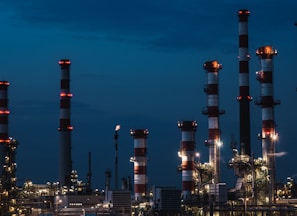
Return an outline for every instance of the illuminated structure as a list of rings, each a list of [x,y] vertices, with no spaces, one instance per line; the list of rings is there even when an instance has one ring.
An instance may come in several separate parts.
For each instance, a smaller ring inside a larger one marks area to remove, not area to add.
[[[120,129],[120,125],[116,125],[115,130],[114,138],[115,142],[115,189],[118,189],[118,136],[119,138],[118,132]]]
[[[195,133],[197,125],[196,121],[179,121],[177,126],[181,129],[182,135],[180,149],[178,153],[182,160],[181,170],[182,172],[182,199],[185,200],[191,200],[191,194],[195,193],[194,192],[194,166],[195,160],[194,162],[195,156]]]
[[[238,55],[239,63],[239,95],[237,99],[239,103],[240,113],[240,122],[239,126],[240,136],[240,149],[239,154],[235,144],[234,146],[232,143],[233,157],[229,162],[229,166],[234,168],[234,172],[237,178],[235,187],[232,191],[236,193],[235,197],[240,199],[242,198],[246,199],[254,197],[254,181],[253,174],[254,170],[252,168],[254,163],[251,157],[250,129],[250,102],[252,98],[249,95],[249,64],[250,56],[248,52],[248,18],[250,11],[243,9],[244,10],[239,10],[237,14],[239,19],[239,57]]]
[[[5,157],[7,154],[7,146],[10,142],[9,136],[8,133],[8,118],[10,111],[9,113],[8,106],[8,91],[9,82],[5,81],[0,81],[0,128],[0,166],[2,171],[3,167],[3,166],[5,162]]]
[[[61,68],[61,81],[60,104],[60,126],[58,130],[60,131],[60,150],[59,181],[61,186],[70,186],[71,184],[72,161],[71,156],[71,132],[73,128],[70,123],[70,100],[72,96],[70,92],[70,61],[67,59],[63,59],[58,62]]]
[[[251,155],[250,132],[250,105],[251,97],[249,94],[249,64],[250,56],[248,52],[248,17],[250,13],[248,10],[238,10],[239,24],[239,57],[238,55],[239,61],[239,95],[236,99],[239,101],[240,109],[240,125],[239,123],[240,131],[240,155]]]
[[[134,163],[134,186],[135,200],[140,201],[144,200],[143,199],[147,194],[147,186],[148,182],[147,175],[147,137],[149,133],[150,132],[146,129],[138,129],[132,130],[131,128],[130,133],[132,137],[133,135],[134,141],[134,157],[131,157],[130,161]]]
[[[209,127],[208,132],[208,140],[205,141],[205,143],[209,148],[209,162],[213,169],[212,176],[214,184],[218,184],[220,181],[220,147],[221,143],[220,139],[219,118],[219,114],[224,114],[225,112],[219,110],[218,83],[218,73],[221,68],[222,70],[222,65],[218,63],[219,62],[215,61],[209,61],[205,62],[203,66],[207,73],[208,81],[207,87],[203,89],[207,95],[208,103],[207,109],[202,112],[203,114],[208,115],[208,123]]]
[[[264,46],[257,49],[256,54],[259,57],[261,65],[261,71],[256,72],[257,79],[260,83],[261,89],[261,93],[260,100],[256,100],[256,104],[262,106],[262,132],[260,137],[262,141],[262,148],[263,160],[267,163],[269,179],[270,179],[268,191],[269,193],[269,203],[274,202],[275,188],[275,171],[276,167],[275,160],[275,140],[277,136],[276,130],[276,126],[274,118],[274,106],[280,103],[280,101],[274,101],[273,94],[273,56],[277,55],[277,51],[270,46]]]

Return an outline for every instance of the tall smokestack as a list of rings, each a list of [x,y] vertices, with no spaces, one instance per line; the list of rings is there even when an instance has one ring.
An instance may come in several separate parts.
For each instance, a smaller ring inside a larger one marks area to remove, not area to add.
[[[218,73],[221,68],[222,70],[222,65],[215,60],[213,61],[209,61],[205,62],[203,66],[207,73],[208,78],[208,82],[207,86],[204,90],[207,95],[208,100],[208,104],[207,109],[202,112],[203,114],[208,115],[208,127],[209,125],[208,134],[208,139],[205,143],[209,148],[209,162],[213,169],[212,177],[214,181],[213,184],[218,184],[220,181],[220,147],[221,143],[220,138],[219,119],[219,115],[226,113],[223,111],[219,111],[218,82],[219,81],[218,77]]]
[[[195,134],[197,125],[196,121],[178,121],[178,126],[181,130],[182,134],[181,143],[179,153],[179,157],[181,157],[182,161],[181,172],[182,170],[182,199],[185,200],[189,200],[191,197],[191,195],[194,191],[194,170],[195,148]]]
[[[240,131],[240,155],[247,155],[251,156],[250,132],[250,105],[251,97],[249,94],[249,64],[250,56],[248,52],[248,17],[250,13],[247,9],[238,11],[239,25],[239,57],[238,55],[239,61],[239,95],[236,99],[239,101],[240,109],[240,125],[239,123]]]
[[[146,129],[138,129],[132,130],[131,128],[130,133],[132,137],[133,135],[134,141],[134,157],[132,157],[130,161],[134,163],[134,186],[135,200],[137,200],[141,201],[147,194],[147,186],[148,182],[147,175],[147,137],[149,133],[150,132]]]
[[[259,58],[261,63],[261,71],[256,72],[257,79],[260,83],[261,93],[260,100],[256,101],[256,105],[261,105],[262,109],[262,136],[261,134],[262,142],[262,148],[263,160],[267,162],[268,170],[268,175],[270,176],[269,199],[270,204],[274,200],[275,186],[275,174],[276,170],[275,157],[275,138],[277,137],[275,120],[274,119],[274,106],[280,104],[280,101],[274,101],[273,92],[273,56],[277,55],[277,51],[270,46],[264,46],[257,49],[256,54]]]
[[[10,111],[9,113],[8,106],[8,91],[9,82],[5,81],[0,81],[0,152],[1,156],[0,165],[1,170],[2,170],[5,163],[5,158],[7,154],[8,146],[10,142],[9,136],[8,133],[8,118]]]
[[[60,126],[58,130],[60,131],[60,152],[59,181],[61,186],[70,186],[71,184],[72,158],[71,160],[71,132],[73,128],[70,123],[70,100],[72,96],[70,92],[70,60],[66,59],[62,59],[58,62],[61,68],[61,81],[60,104]]]

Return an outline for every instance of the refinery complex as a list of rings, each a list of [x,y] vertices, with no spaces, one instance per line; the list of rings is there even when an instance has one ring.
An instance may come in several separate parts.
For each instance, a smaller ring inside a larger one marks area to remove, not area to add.
[[[200,66],[206,72],[207,84],[203,89],[207,99],[207,106],[201,111],[208,119],[208,135],[204,145],[208,148],[208,158],[207,162],[197,161],[195,135],[198,125],[196,120],[177,120],[176,127],[180,129],[181,139],[176,141],[176,149],[181,163],[175,165],[181,177],[180,187],[166,186],[157,186],[152,182],[148,183],[147,167],[149,162],[147,158],[147,141],[149,134],[149,128],[136,128],[130,130],[131,140],[134,144],[134,153],[129,160],[133,165],[133,177],[118,179],[118,132],[120,125],[116,126],[114,135],[115,149],[115,161],[113,173],[115,181],[115,187],[111,188],[111,169],[105,169],[105,187],[103,191],[95,190],[92,186],[91,151],[88,156],[89,167],[86,182],[79,181],[77,172],[72,166],[72,154],[71,150],[72,138],[71,111],[70,70],[71,63],[69,59],[61,59],[58,63],[61,71],[60,88],[60,111],[58,132],[60,137],[59,150],[59,179],[55,182],[45,182],[41,184],[36,184],[29,180],[21,186],[17,185],[16,154],[19,141],[10,136],[9,130],[9,102],[8,95],[9,81],[0,81],[0,166],[2,170],[0,181],[0,215],[20,215],[24,216],[31,215],[79,215],[166,215],[171,216],[191,215],[210,216],[214,215],[227,216],[248,215],[253,216],[257,215],[262,216],[266,215],[289,216],[297,215],[297,192],[294,180],[288,176],[287,182],[282,185],[276,184],[276,148],[275,144],[278,137],[274,115],[274,107],[281,102],[275,99],[273,93],[273,62],[278,50],[269,45],[261,46],[254,52],[261,63],[255,78],[259,82],[260,88],[259,97],[254,101],[250,95],[249,80],[249,66],[250,56],[248,44],[248,20],[250,11],[246,9],[238,10],[239,32],[239,56],[239,90],[237,100],[239,104],[239,147],[233,146],[233,155],[228,162],[229,168],[234,170],[236,180],[234,185],[228,185],[221,180],[220,151],[221,140],[220,117],[226,112],[219,108],[219,73],[223,65],[216,60],[207,61]],[[255,157],[252,153],[251,145],[250,106],[251,101],[259,106],[262,114],[262,131],[258,135],[262,148],[261,156]]]

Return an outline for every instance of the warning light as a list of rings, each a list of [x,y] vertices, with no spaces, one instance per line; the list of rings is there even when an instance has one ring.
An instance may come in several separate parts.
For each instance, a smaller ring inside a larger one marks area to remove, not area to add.
[[[59,65],[70,65],[71,64],[70,60],[61,60],[57,63],[59,63]]]
[[[7,115],[10,114],[10,111],[6,110],[0,110],[0,114],[2,114],[3,116],[3,114]]]
[[[60,97],[72,97],[74,95],[71,93],[60,93]]]

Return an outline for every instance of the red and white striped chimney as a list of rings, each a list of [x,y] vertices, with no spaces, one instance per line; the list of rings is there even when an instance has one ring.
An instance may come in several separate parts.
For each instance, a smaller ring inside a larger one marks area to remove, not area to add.
[[[137,200],[141,201],[147,194],[147,186],[148,182],[147,173],[147,137],[149,133],[150,132],[146,129],[136,129],[132,130],[131,128],[130,133],[132,137],[133,135],[134,141],[134,157],[132,157],[130,161],[134,163],[134,188],[135,200]]]
[[[8,90],[9,82],[5,81],[0,81],[0,155],[1,153],[0,167],[1,171],[5,162],[5,157],[7,154],[8,147],[7,147],[10,142],[9,136],[8,133],[8,118],[10,111],[9,113],[8,106]]]
[[[218,82],[219,81],[218,74],[219,70],[222,69],[222,65],[218,63],[215,59],[214,61],[209,61],[205,62],[203,66],[207,73],[208,81],[207,87],[204,90],[207,95],[207,109],[202,112],[203,114],[208,115],[208,127],[209,125],[208,134],[208,139],[205,143],[209,148],[209,164],[213,167],[213,171],[212,176],[214,184],[218,184],[220,181],[220,147],[221,143],[220,138],[219,119],[219,115],[226,113],[223,111],[219,111]]]
[[[195,193],[194,192],[194,170],[195,148],[195,134],[197,125],[196,121],[179,121],[177,126],[181,129],[182,135],[179,153],[179,157],[181,157],[182,161],[181,169],[182,173],[182,199],[185,200],[191,200],[191,194]]]
[[[250,13],[248,10],[244,9],[238,11],[239,25],[239,57],[238,55],[239,63],[239,95],[236,99],[239,101],[240,109],[240,125],[239,123],[240,131],[240,155],[247,155],[251,156],[250,133],[250,105],[251,97],[249,94],[249,64],[250,56],[248,52],[248,17]]]
[[[60,96],[60,126],[58,130],[60,131],[60,154],[59,177],[59,181],[61,186],[70,186],[71,184],[72,161],[71,156],[71,132],[73,128],[70,123],[70,99],[72,98],[72,94],[70,92],[70,60],[66,59],[62,59],[58,62],[61,68],[61,84],[60,89],[61,87]]]
[[[275,158],[275,140],[277,136],[276,130],[276,126],[274,118],[274,106],[280,104],[279,100],[274,101],[273,92],[273,56],[277,54],[277,50],[270,46],[264,46],[257,49],[256,54],[259,57],[261,65],[261,71],[256,72],[257,79],[260,83],[261,93],[260,100],[256,100],[256,104],[262,106],[262,132],[261,136],[262,140],[262,148],[263,160],[267,162],[268,169],[268,173],[270,177],[270,190],[269,199],[270,201],[274,200],[275,184],[275,173],[276,169]]]

